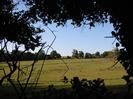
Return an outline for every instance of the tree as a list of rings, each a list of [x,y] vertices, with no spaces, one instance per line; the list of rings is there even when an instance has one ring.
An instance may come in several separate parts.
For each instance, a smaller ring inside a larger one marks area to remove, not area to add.
[[[36,22],[36,20],[32,20],[32,18],[29,14],[28,12],[24,11],[16,11],[14,10],[17,4],[14,4],[13,0],[1,0],[0,3],[0,20],[1,18],[0,23],[0,41],[4,40],[4,39],[11,42],[15,43],[19,44],[17,45],[23,44],[27,50],[30,49],[34,50],[35,48],[36,47],[40,45],[41,44],[40,42],[40,38],[39,33],[43,32],[42,31],[40,28],[36,28],[32,23]]]
[[[106,51],[102,53],[104,54],[100,55],[104,58],[114,58],[115,53],[111,51]]]
[[[5,54],[6,56],[6,54],[4,50],[0,50],[0,62],[3,62],[4,60],[4,56]],[[3,56],[3,52],[4,54]]]
[[[61,55],[59,53],[58,54],[56,50],[53,50],[50,54],[50,55],[52,59],[56,59],[61,58]]]
[[[98,58],[100,57],[100,52],[97,52],[93,55]]]
[[[20,11],[21,10],[16,10],[17,2],[15,5],[15,0],[0,0],[0,50],[1,50],[0,54],[1,54],[3,58],[2,61],[4,62],[5,66],[1,65],[1,67],[3,71],[0,71],[0,72],[4,74],[0,77],[0,86],[2,86],[4,81],[7,80],[14,88],[18,96],[18,98],[24,98],[25,96],[25,94],[24,94],[27,87],[35,65],[37,59],[35,56],[33,63],[30,65],[25,67],[20,66],[20,61],[25,52],[31,50],[29,49],[33,50],[37,47],[39,46],[43,46],[40,40],[41,40],[41,36],[39,34],[44,31],[34,25],[37,21],[38,20],[33,20],[33,16],[31,16],[29,12],[24,10],[24,9]],[[14,78],[13,75],[16,71],[18,71],[15,79],[15,84],[14,81],[12,78]],[[24,46],[24,48],[22,52],[21,52],[18,50],[22,47]],[[25,72],[25,68],[26,68],[29,70],[27,75]],[[22,81],[21,77],[26,77],[26,79]],[[28,54],[28,55],[30,54],[30,59],[33,58],[31,53]],[[13,46],[10,52],[9,47]],[[8,71],[6,71],[7,69],[8,67]],[[10,53],[11,51],[13,53]],[[25,83],[25,85],[22,84]],[[26,76],[21,76],[24,75]]]
[[[74,49],[73,48],[72,55],[73,58],[78,58],[79,54],[78,55],[78,50]]]
[[[120,54],[118,48],[115,48],[111,51],[104,51],[101,55],[101,57],[106,58],[112,58],[117,59],[117,58],[119,55]]]
[[[85,53],[85,59],[90,58],[92,58],[92,54],[90,53]]]
[[[61,58],[61,54],[57,53],[57,57],[56,55],[57,59],[59,59]]]
[[[109,52],[108,51],[104,51],[101,56],[102,57],[104,58],[108,56]]]
[[[46,55],[45,56],[45,51],[43,50],[41,50],[38,55],[38,59],[43,60],[44,59]]]
[[[118,59],[117,58],[119,57],[120,53],[119,49],[117,47],[112,50],[114,53],[114,58]]]
[[[79,59],[80,58],[84,58],[84,52],[83,51],[79,51],[78,54]]]
[[[26,61],[30,60],[34,60],[35,58],[35,54],[30,52],[28,52],[24,53],[24,55],[22,56],[22,60],[26,60]],[[39,55],[38,54],[38,56],[39,56]]]
[[[9,62],[9,57],[13,64],[6,63],[11,66],[8,66],[13,68],[13,70],[9,69],[12,71],[5,76],[3,76],[0,80],[0,86],[5,78],[10,78],[12,74],[16,71],[17,67],[18,66],[16,66],[19,59],[18,57],[14,55],[13,57],[10,56],[9,51],[7,48],[9,42],[15,44],[15,49],[17,54],[19,46],[23,45],[25,48],[25,50],[29,50],[30,49],[34,50],[37,46],[41,45],[40,40],[40,38],[39,33],[42,32],[41,29],[37,28],[33,25],[32,24],[32,20],[31,22],[32,17],[31,17],[26,13],[28,12],[22,11],[16,11],[14,10],[17,4],[14,3],[13,0],[0,0],[0,33],[0,38],[1,50],[5,50],[8,55],[8,58],[7,55],[3,55],[6,53],[2,53],[6,62]],[[34,21],[35,23],[35,20]]]
[[[57,53],[54,49],[50,54],[50,56],[53,58],[51,59],[56,59]]]

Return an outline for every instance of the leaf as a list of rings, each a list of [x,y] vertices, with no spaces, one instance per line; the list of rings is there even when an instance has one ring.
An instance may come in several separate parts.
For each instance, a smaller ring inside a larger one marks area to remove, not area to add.
[[[118,43],[116,43],[116,47],[119,47],[121,45]]]

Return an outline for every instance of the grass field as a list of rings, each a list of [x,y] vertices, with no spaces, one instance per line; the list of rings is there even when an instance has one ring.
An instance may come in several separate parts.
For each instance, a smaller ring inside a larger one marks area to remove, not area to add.
[[[61,60],[46,60],[44,64],[42,72],[39,80],[39,84],[42,86],[51,84],[58,85],[68,85],[71,83],[65,84],[61,81],[65,75],[70,81],[74,76],[78,76],[80,79],[84,78],[92,80],[92,79],[101,78],[105,79],[105,84],[108,85],[120,85],[125,84],[125,81],[122,79],[121,79],[124,74],[126,74],[125,70],[122,67],[119,63],[114,67],[113,68],[109,68],[113,65],[114,65],[114,60],[108,59],[64,59],[63,61]],[[41,66],[43,62],[44,61],[38,61],[35,66],[30,82],[32,83],[36,77]],[[31,61],[22,61],[21,64],[22,66],[26,66],[32,63]],[[14,77],[16,77],[16,73],[15,72]],[[67,67],[68,65],[69,69],[67,69]],[[2,73],[0,72],[1,73],[0,75],[2,76]],[[4,65],[2,64],[0,64],[0,65]],[[66,64],[63,63],[65,62]],[[24,75],[23,78],[25,77]],[[65,65],[67,64],[67,66]]]

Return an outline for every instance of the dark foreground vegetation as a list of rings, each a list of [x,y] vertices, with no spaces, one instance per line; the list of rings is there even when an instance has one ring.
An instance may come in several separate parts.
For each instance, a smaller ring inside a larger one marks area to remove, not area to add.
[[[81,80],[77,77],[73,77],[70,82],[71,82],[71,87],[58,87],[53,85],[49,85],[47,88],[40,87],[36,88],[28,88],[23,98],[28,99],[132,99],[133,94],[129,93],[128,92],[128,88],[124,85],[120,85],[108,86],[106,87],[104,83],[104,80],[99,78],[94,80],[90,80],[84,79]],[[17,96],[17,94],[15,94],[12,87],[10,86],[6,86],[6,85],[0,88],[1,93],[0,94],[1,99],[17,99],[21,97],[22,98],[21,96]],[[64,83],[67,83],[68,81],[64,76]]]

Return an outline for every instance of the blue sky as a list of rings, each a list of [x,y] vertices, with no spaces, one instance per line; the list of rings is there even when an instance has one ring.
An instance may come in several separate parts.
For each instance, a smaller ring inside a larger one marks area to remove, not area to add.
[[[101,53],[105,51],[112,50],[115,46],[112,44],[114,40],[114,38],[103,38],[106,36],[111,36],[111,31],[113,30],[113,26],[112,25],[108,23],[103,25],[104,24],[97,24],[95,28],[89,29],[89,26],[83,26],[76,28],[73,27],[70,23],[70,21],[68,21],[68,23],[63,27],[56,27],[56,25],[54,24],[48,26],[53,32],[54,30],[55,36],[56,34],[56,39],[53,45],[52,46],[53,49],[55,50],[63,56],[72,55],[72,51],[73,49],[77,49],[79,51],[89,52],[90,53],[94,53],[98,51],[101,52]],[[48,28],[44,27],[44,25],[42,24],[37,24],[38,27],[44,28],[45,32],[41,34],[42,36],[42,41],[47,43],[49,46],[54,38],[54,37],[51,32],[50,32]],[[23,3],[19,1],[18,10],[25,9],[26,9]],[[17,0],[13,0],[16,2],[17,2]],[[50,49],[49,53],[51,51]]]
[[[57,27],[53,24],[48,26],[53,32],[54,30],[55,36],[56,34],[56,39],[53,45],[52,44],[52,48],[62,55],[63,56],[67,56],[67,55],[71,56],[72,54],[72,50],[74,49],[78,49],[76,50],[85,52],[94,53],[98,51],[101,53],[105,51],[107,51],[111,50],[115,47],[114,44],[112,44],[114,40],[114,38],[105,38],[105,36],[111,36],[111,31],[113,30],[113,26],[112,25],[108,23],[103,25],[104,24],[97,24],[95,28],[91,28],[90,30],[89,26],[83,26],[76,28],[69,23],[71,22],[69,22],[63,27]],[[44,27],[45,31],[46,30],[43,34],[42,32],[42,41],[45,42],[50,45],[50,44],[54,38],[54,37],[50,30]],[[41,24],[38,24],[38,26],[43,27]],[[50,49],[49,53],[51,51]]]

